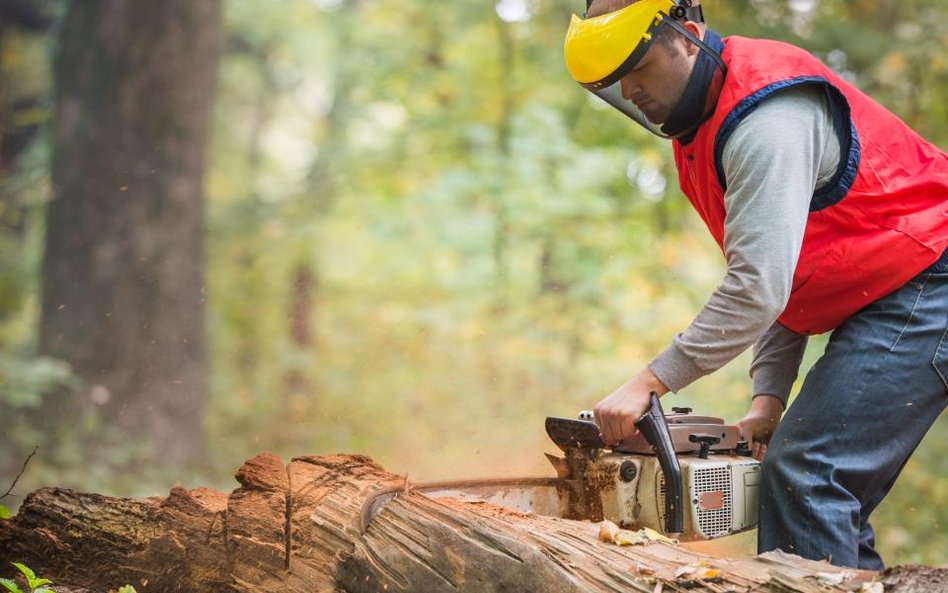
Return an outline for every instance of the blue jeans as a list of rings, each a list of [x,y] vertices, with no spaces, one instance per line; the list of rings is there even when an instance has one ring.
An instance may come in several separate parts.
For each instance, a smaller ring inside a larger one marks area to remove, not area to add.
[[[828,559],[835,565],[881,570],[885,566],[874,548],[874,534],[868,518],[890,489],[910,456],[948,402],[948,251],[940,260],[895,292],[862,309],[832,333],[825,352],[805,378],[803,386],[771,439],[762,469],[758,552],[780,549],[810,559]]]

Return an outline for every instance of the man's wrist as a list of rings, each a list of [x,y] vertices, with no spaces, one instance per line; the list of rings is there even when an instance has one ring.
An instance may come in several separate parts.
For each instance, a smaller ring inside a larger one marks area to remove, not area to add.
[[[633,380],[638,383],[645,386],[649,392],[654,392],[661,397],[670,391],[669,389],[649,367],[644,367]]]
[[[773,416],[775,414],[779,417],[785,409],[786,405],[783,399],[775,395],[762,393],[754,395],[752,400],[751,411]]]

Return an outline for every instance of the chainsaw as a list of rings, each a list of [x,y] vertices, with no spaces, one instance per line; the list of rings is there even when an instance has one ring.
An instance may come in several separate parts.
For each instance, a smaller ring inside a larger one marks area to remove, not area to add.
[[[590,412],[581,412],[577,418],[547,417],[545,431],[566,457],[547,455],[557,472],[557,478],[502,478],[414,484],[382,491],[366,501],[362,514],[363,530],[389,499],[401,494],[419,493],[432,498],[451,498],[489,502],[518,511],[593,522],[609,520],[626,529],[649,528],[682,541],[713,539],[752,529],[756,526],[760,463],[752,457],[736,425],[726,425],[721,418],[693,415],[690,408],[672,408],[672,413],[665,416],[656,394],[652,394],[650,410],[636,423],[637,435],[610,448],[604,443]]]

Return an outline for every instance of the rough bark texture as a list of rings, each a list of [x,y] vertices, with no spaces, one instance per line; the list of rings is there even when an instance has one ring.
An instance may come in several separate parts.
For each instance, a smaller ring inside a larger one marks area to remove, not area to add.
[[[204,304],[202,258],[204,156],[218,59],[221,15],[219,0],[142,2],[127,0],[94,0],[72,3],[63,24],[54,73],[56,93],[53,133],[52,198],[48,208],[40,339],[42,353],[68,361],[89,386],[90,401],[103,407],[110,420],[145,443],[158,442],[163,456],[178,461],[201,453],[205,370]],[[70,408],[53,404],[45,416],[71,421]]]
[[[141,593],[189,591],[266,593],[273,591],[344,593],[379,592],[494,592],[511,591],[584,592],[657,591],[823,593],[857,590],[861,583],[886,583],[885,592],[944,591],[947,570],[904,566],[883,575],[844,569],[783,554],[769,554],[747,560],[706,556],[670,543],[623,547],[598,541],[598,527],[590,523],[520,513],[482,502],[447,499],[434,500],[410,491],[402,477],[389,474],[366,457],[342,455],[298,457],[286,465],[273,455],[262,454],[246,462],[235,475],[241,486],[229,494],[201,488],[174,487],[167,498],[119,499],[50,487],[31,494],[13,519],[0,522],[0,574],[7,576],[10,561],[21,561],[65,587],[106,591],[130,583]],[[394,488],[405,491],[388,502],[363,530],[363,504],[376,494]],[[719,578],[701,581],[679,570],[703,562],[721,571]]]

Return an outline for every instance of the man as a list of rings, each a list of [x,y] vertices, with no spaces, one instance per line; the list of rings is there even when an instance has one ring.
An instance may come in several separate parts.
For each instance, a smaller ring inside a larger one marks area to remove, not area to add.
[[[649,394],[675,391],[724,365],[752,345],[753,404],[739,426],[757,458],[763,460],[758,552],[777,549],[846,566],[882,569],[868,517],[890,489],[903,466],[948,400],[948,156],[803,50],[778,42],[730,37],[723,40],[704,26],[700,7],[683,0],[592,0],[583,19],[574,16],[565,43],[566,63],[574,79],[653,132],[672,139],[680,185],[722,249],[727,262],[727,275],[688,328],[646,367],[595,406],[595,417],[607,444],[633,436],[635,422],[649,407]],[[809,334],[833,331],[825,353],[808,374],[799,393],[781,421]]]

